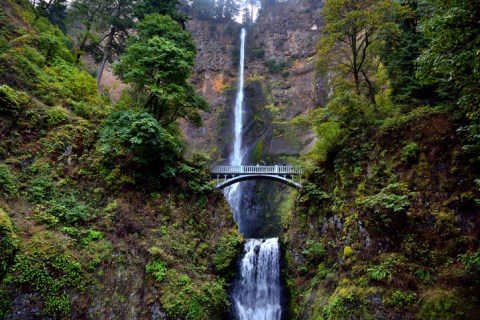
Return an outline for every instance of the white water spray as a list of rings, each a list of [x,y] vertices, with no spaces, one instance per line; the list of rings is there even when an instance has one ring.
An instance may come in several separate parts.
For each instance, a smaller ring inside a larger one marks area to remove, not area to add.
[[[277,320],[281,318],[281,293],[278,237],[264,240],[258,239],[249,239],[245,245],[245,255],[241,262],[240,269],[241,274],[235,286],[232,296],[234,303],[235,314],[238,320]]]

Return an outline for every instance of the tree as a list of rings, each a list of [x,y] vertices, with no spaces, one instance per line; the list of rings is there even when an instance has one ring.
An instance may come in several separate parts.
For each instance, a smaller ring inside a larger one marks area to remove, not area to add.
[[[72,32],[77,44],[76,55],[76,62],[78,63],[82,55],[88,46],[93,47],[99,45],[98,33],[100,33],[105,26],[103,21],[108,15],[109,0],[76,0],[71,3],[71,7],[68,12],[70,24],[75,26]]]
[[[318,58],[317,66],[320,71],[325,73],[332,72],[341,77],[350,76],[353,81],[355,93],[361,95],[362,84],[367,88],[367,97],[375,106],[375,94],[376,90],[369,76],[378,66],[378,59],[372,48],[378,38],[378,30],[392,27],[395,15],[402,12],[402,8],[390,0],[327,0],[322,13],[324,20],[323,36],[318,45]]]
[[[214,5],[211,0],[193,0],[192,3],[192,14],[199,19],[204,20],[210,20],[214,18],[215,14],[215,9]]]
[[[65,20],[67,13],[66,14],[67,6],[67,0],[36,0],[32,2],[34,7],[36,15],[37,20],[39,16],[43,16],[49,19],[52,24],[56,25],[64,32],[66,31],[65,26]]]
[[[480,2],[473,0],[453,0],[449,1],[429,0],[428,3],[433,6],[431,15],[425,17],[420,24],[420,29],[423,33],[425,38],[429,39],[428,45],[417,59],[417,76],[423,85],[437,85],[437,93],[447,102],[453,106],[452,111],[457,117],[461,115],[466,126],[462,130],[468,133],[465,148],[471,150],[480,162],[480,43]]]
[[[252,20],[253,21],[251,16],[250,11],[248,7],[244,7],[243,9],[242,20],[242,24],[247,26],[252,24]]]
[[[480,68],[480,19],[480,2],[471,0],[456,0],[448,1],[430,0],[429,3],[433,6],[431,15],[425,17],[420,24],[420,28],[425,38],[429,39],[428,45],[417,59],[417,75],[423,84],[436,84],[440,94],[449,99],[457,100],[459,105],[467,112],[474,112],[478,114],[480,102]]]
[[[109,27],[99,43],[101,45],[103,57],[98,68],[97,77],[97,83],[99,86],[103,72],[103,71],[107,62],[113,62],[113,56],[121,54],[124,50],[129,30],[134,27],[133,18],[133,12],[134,8],[132,0],[115,0],[109,2],[110,4],[106,11],[110,13],[110,16],[105,17],[105,22]]]
[[[240,12],[240,5],[238,1],[239,0],[225,0],[225,4],[223,12],[223,17],[227,20],[231,20],[235,18]]]
[[[149,15],[138,24],[138,34],[131,37],[128,48],[114,67],[115,71],[125,82],[133,85],[140,102],[145,109],[152,113],[162,126],[166,126],[174,122],[179,118],[185,118],[198,126],[201,121],[198,110],[208,110],[208,105],[204,99],[196,94],[191,84],[187,82],[192,73],[196,51],[194,43],[190,34],[182,29],[180,25],[170,17],[156,14]]]
[[[391,84],[392,94],[396,101],[409,106],[428,103],[433,104],[437,99],[435,91],[435,85],[430,85],[422,84],[416,76],[415,63],[421,52],[427,45],[428,41],[419,29],[419,23],[422,18],[429,15],[429,6],[424,1],[414,0],[407,0],[402,2],[402,6],[406,6],[412,13],[397,21],[398,28],[393,32],[385,33],[382,38],[384,43],[381,49],[382,60],[386,66]]]
[[[172,17],[176,21],[181,24],[184,29],[188,17],[177,10],[180,5],[179,0],[144,0],[136,3],[135,15],[139,20],[143,20],[146,15],[156,13],[163,15],[168,15]]]

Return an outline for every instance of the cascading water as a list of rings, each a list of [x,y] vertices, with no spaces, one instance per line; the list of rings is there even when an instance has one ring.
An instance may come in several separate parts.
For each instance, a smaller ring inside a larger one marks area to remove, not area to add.
[[[229,161],[231,165],[241,165],[243,161],[242,144],[243,119],[244,81],[244,64],[245,42],[246,32],[245,28],[242,28],[240,38],[241,42],[239,68],[239,78],[234,113],[234,137],[233,152],[231,153]],[[239,202],[241,191],[240,185],[238,183],[233,185],[226,190],[226,196],[234,214],[235,219],[240,226],[239,206]]]
[[[281,295],[280,272],[280,259],[278,238],[263,239],[248,239],[245,245],[245,254],[240,264],[239,275],[233,287],[232,294],[232,300],[233,318],[240,320],[276,320],[281,319]],[[244,61],[246,30],[242,28],[240,37],[241,41],[239,71],[239,79],[234,114],[234,141],[233,150],[229,159],[230,165],[242,165],[245,153],[242,147],[243,124],[244,76]],[[228,188],[225,193],[241,233],[245,229],[240,212],[240,201],[242,194],[241,186],[237,183]],[[248,233],[243,236],[249,237]]]
[[[235,285],[232,295],[235,313],[238,320],[276,320],[281,318],[281,293],[278,237],[264,240],[258,239],[249,239],[245,246],[245,255],[241,261],[240,270],[240,276]]]

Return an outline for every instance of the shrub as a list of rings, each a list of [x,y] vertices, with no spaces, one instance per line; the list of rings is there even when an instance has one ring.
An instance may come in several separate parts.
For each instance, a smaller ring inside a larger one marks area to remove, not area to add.
[[[215,249],[215,253],[213,257],[213,262],[215,269],[219,274],[224,276],[229,279],[229,278],[233,277],[236,265],[236,262],[242,248],[243,239],[237,230],[231,230],[227,235],[223,236],[219,239],[219,243]]]
[[[302,252],[302,254],[306,257],[309,262],[315,265],[317,264],[325,258],[326,252],[326,251],[322,243],[314,240],[307,240],[305,244],[305,248]]]
[[[476,276],[479,281],[480,279],[480,251],[475,252],[477,253],[468,253],[462,254],[458,256],[460,261],[464,264],[466,270],[470,272]]]
[[[81,265],[66,249],[65,245],[51,232],[44,232],[35,235],[32,241],[21,253],[16,255],[13,270],[15,276],[14,281],[18,284],[30,287],[33,291],[38,292],[44,303],[44,307],[43,312],[48,315],[55,315],[55,318],[63,318],[68,316],[71,310],[69,292],[73,289],[85,290],[86,281],[86,275]]]
[[[383,222],[388,223],[392,221],[391,213],[404,213],[410,206],[409,197],[414,194],[408,190],[408,186],[404,183],[392,183],[381,189],[380,192],[374,195],[356,199],[356,204],[369,210],[370,210],[379,215]]]
[[[120,162],[131,162],[144,165],[148,165],[165,166],[172,163],[178,154],[178,145],[176,139],[155,120],[152,116],[145,112],[134,113],[136,112],[125,111],[112,113],[102,124],[100,135],[100,150],[105,160],[116,163]]]
[[[17,115],[29,100],[29,97],[23,92],[16,91],[10,87],[6,85],[0,85],[0,115],[4,114],[9,115]]]
[[[290,68],[293,63],[293,61],[291,60],[277,61],[273,59],[270,59],[265,63],[267,68],[268,73],[276,74],[284,72],[286,69]]]
[[[389,254],[382,256],[381,264],[374,265],[367,269],[367,274],[370,279],[374,281],[383,283],[384,285],[393,286],[398,288],[402,288],[416,285],[414,279],[411,273],[412,269],[407,263],[407,261],[404,256],[397,254]]]
[[[13,173],[12,173],[7,165],[0,164],[0,196],[7,198],[9,198],[17,194],[19,185],[17,179]]]
[[[101,107],[95,104],[88,102],[81,101],[77,102],[73,101],[71,103],[71,110],[77,115],[90,120],[96,120],[105,118],[108,113],[108,112],[105,107]]]
[[[49,207],[47,208],[46,213],[52,215],[57,218],[67,223],[71,224],[75,224],[80,223],[87,220],[91,216],[92,208],[88,205],[79,200],[72,194],[64,195],[66,194],[57,194],[56,197],[48,202]]]
[[[262,48],[252,48],[251,51],[252,56],[256,58],[263,58],[265,55],[265,50]]]
[[[407,292],[396,290],[391,294],[387,297],[383,299],[383,304],[388,307],[391,308],[402,308],[408,305],[415,303],[417,300],[417,294],[414,292]]]
[[[166,262],[155,260],[150,264],[147,264],[145,267],[147,274],[151,274],[158,282],[162,282],[166,274],[167,270],[167,266]]]
[[[416,159],[417,161],[419,150],[419,148],[417,144],[412,142],[413,143],[409,143],[402,149],[401,159],[407,166],[411,166]]]
[[[325,161],[330,159],[332,154],[336,152],[342,144],[344,133],[340,126],[338,122],[334,121],[329,121],[319,124],[315,129],[318,139],[312,151],[313,156],[321,161]]]
[[[10,218],[6,212],[0,208],[0,266],[0,283],[4,277],[13,261],[13,259],[18,248],[18,239],[13,230],[13,226]]]
[[[57,106],[45,109],[45,116],[44,120],[47,126],[50,127],[68,123],[69,121],[68,112],[65,108],[58,106]]]
[[[28,194],[31,201],[35,203],[41,203],[49,200],[53,198],[56,193],[56,186],[52,179],[46,176],[41,175],[31,180],[28,190]]]
[[[429,107],[421,107],[411,111],[411,112],[407,114],[385,119],[383,123],[380,128],[381,135],[386,136],[390,136],[394,137],[399,135],[413,125],[418,121],[422,120],[424,118],[430,116],[438,112]]]

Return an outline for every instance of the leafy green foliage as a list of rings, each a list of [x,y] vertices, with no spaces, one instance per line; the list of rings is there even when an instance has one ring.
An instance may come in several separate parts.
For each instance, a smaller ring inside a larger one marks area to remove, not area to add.
[[[372,50],[378,40],[378,32],[393,27],[392,20],[395,15],[402,12],[402,8],[392,1],[379,1],[367,0],[357,1],[347,0],[335,1],[326,1],[322,13],[325,24],[323,31],[324,35],[317,46],[319,59],[317,63],[318,70],[323,73],[333,72],[335,77],[349,77],[353,84],[353,90],[358,95],[364,94],[374,105],[376,88],[371,79],[376,67],[376,54]]]
[[[388,214],[389,212],[398,213],[404,213],[410,207],[410,203],[409,199],[413,194],[408,190],[408,186],[404,183],[392,183],[381,189],[380,192],[374,195],[356,199],[357,205],[358,205],[381,215],[381,219],[385,222],[391,222],[391,218]]]
[[[348,286],[346,287],[338,287],[329,299],[327,304],[322,309],[319,319],[324,320],[337,320],[353,318],[363,318],[365,315],[369,307],[369,303],[364,296],[365,294],[360,288],[352,286]]]
[[[215,314],[223,314],[228,308],[229,304],[227,292],[224,287],[225,283],[221,280],[213,280],[202,282],[196,282],[190,281],[190,277],[183,274],[179,274],[175,269],[167,270],[164,281],[167,286],[160,294],[160,300],[164,309],[169,317],[176,318],[193,319],[208,319]]]
[[[85,272],[79,262],[75,260],[73,256],[65,251],[65,247],[57,243],[54,234],[47,232],[36,235],[29,247],[22,250],[21,254],[17,254],[15,258],[15,263],[12,269],[15,275],[15,282],[29,287],[33,290],[39,293],[44,303],[44,312],[48,315],[56,315],[60,317],[64,317],[70,314],[71,309],[69,295],[69,291],[74,288],[82,290],[85,288],[86,282]]]
[[[330,121],[319,124],[315,129],[318,136],[318,140],[313,149],[312,154],[320,160],[325,161],[332,158],[331,157],[338,149],[341,145],[344,133],[341,129],[339,123],[334,121]]]
[[[460,261],[464,264],[466,270],[474,274],[477,278],[478,279],[480,279],[480,251],[475,252],[477,253],[467,253],[460,255],[459,256]]]
[[[383,300],[384,305],[390,308],[402,308],[408,305],[415,303],[417,300],[417,294],[414,292],[406,292],[398,290],[395,290],[392,294],[385,298]]]
[[[314,240],[307,240],[305,243],[305,248],[302,252],[302,253],[305,257],[312,265],[316,265],[322,261],[325,257],[326,253],[326,251],[322,243]]]
[[[397,254],[391,253],[393,254],[388,254],[381,257],[381,263],[367,268],[367,274],[370,279],[385,284],[383,285],[391,286],[399,288],[411,287],[414,282],[408,262],[403,255]]]
[[[44,119],[48,127],[49,126],[50,127],[68,123],[69,121],[67,110],[62,107],[59,106],[45,109],[45,114],[46,114]]]
[[[147,273],[152,275],[158,282],[162,282],[166,274],[167,270],[167,266],[165,262],[155,260],[150,264],[145,265],[145,269]]]
[[[13,261],[13,260],[18,249],[19,240],[16,235],[13,229],[12,221],[8,215],[4,210],[0,208],[0,268],[0,283],[2,282]],[[0,311],[2,308],[0,305]],[[1,316],[1,310],[0,313]]]
[[[138,24],[138,34],[130,39],[130,45],[115,66],[115,72],[127,83],[133,84],[137,95],[143,98],[141,103],[144,108],[152,113],[155,118],[164,126],[173,123],[180,117],[186,119],[197,125],[201,124],[198,110],[205,110],[209,108],[205,100],[196,94],[191,84],[187,82],[193,71],[194,58],[196,52],[193,40],[189,33],[183,30],[180,25],[169,17],[153,14],[148,16]]]
[[[0,164],[0,197],[10,198],[16,195],[19,187],[19,184],[17,179],[8,166],[3,164]]]
[[[415,143],[411,142],[413,143],[409,143],[403,148],[401,156],[401,160],[406,164],[409,166],[413,164],[413,162],[417,159],[419,151],[419,146]]]
[[[165,167],[171,165],[176,158],[179,151],[177,141],[174,137],[163,128],[159,124],[154,118],[147,113],[143,112],[138,113],[127,111],[125,112],[115,112],[109,115],[102,125],[100,135],[100,151],[106,161],[116,163],[125,163],[128,165],[134,163],[148,166],[155,165],[160,169]]]
[[[0,115],[17,115],[26,104],[29,100],[28,96],[25,93],[17,91],[6,85],[0,85]]]
[[[226,235],[221,237],[218,244],[215,249],[215,253],[213,256],[213,263],[216,271],[228,279],[231,279],[234,274],[236,265],[237,258],[241,251],[241,244],[244,242],[240,235],[237,231],[232,231]]]
[[[287,70],[290,68],[293,63],[293,61],[291,60],[277,61],[273,59],[269,60],[265,63],[268,72],[274,74],[278,74],[280,73],[286,77],[287,76],[288,76]]]

